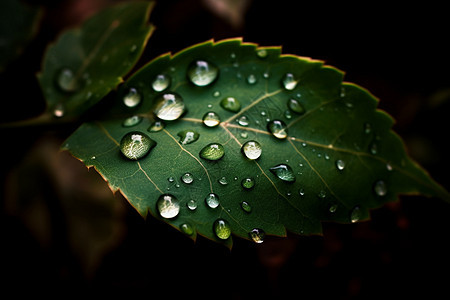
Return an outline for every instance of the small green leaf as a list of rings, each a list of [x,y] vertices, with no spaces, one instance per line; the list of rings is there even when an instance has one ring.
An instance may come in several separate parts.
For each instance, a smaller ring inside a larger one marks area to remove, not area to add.
[[[99,101],[122,81],[122,77],[130,71],[140,57],[144,47],[154,28],[148,22],[149,14],[153,6],[153,2],[131,2],[114,6],[101,12],[85,22],[81,28],[69,30],[63,33],[56,42],[47,49],[43,62],[43,71],[37,75],[47,102],[48,110],[56,117],[75,116],[85,111]]]
[[[229,233],[258,242],[263,241],[265,234],[285,236],[287,230],[300,234],[320,234],[323,220],[350,223],[368,219],[370,210],[397,199],[398,194],[422,194],[449,199],[449,194],[406,155],[402,141],[391,129],[394,120],[385,113],[376,109],[377,101],[369,92],[354,84],[342,82],[342,72],[319,61],[292,55],[282,55],[279,47],[261,47],[235,38],[215,43],[211,41],[196,45],[172,56],[168,54],[158,57],[133,75],[119,90],[114,110],[145,118],[131,128],[122,126],[123,118],[84,123],[67,141],[64,147],[88,166],[93,166],[108,182],[112,190],[121,192],[142,216],[146,216],[148,212],[182,231],[188,226],[189,237],[195,239],[197,233],[230,246],[232,242]],[[157,144],[144,158],[133,160],[121,155],[120,142],[131,131],[145,132]],[[137,107],[128,107],[123,98],[134,88],[144,98]],[[155,89],[151,83],[163,77],[170,79],[165,89]],[[156,121],[163,105],[165,110],[158,130],[148,130]],[[213,112],[216,116],[217,126],[210,126],[203,120]],[[171,213],[162,214],[158,199],[168,199],[163,206]],[[193,137],[188,143],[185,136],[189,131]],[[234,99],[231,104],[226,101],[230,96]]]

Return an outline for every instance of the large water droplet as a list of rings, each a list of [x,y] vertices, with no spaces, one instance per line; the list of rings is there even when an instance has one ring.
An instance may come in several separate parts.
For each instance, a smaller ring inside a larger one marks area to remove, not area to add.
[[[168,75],[160,74],[156,76],[152,83],[152,87],[154,91],[159,92],[161,92],[167,89],[169,86],[171,82],[171,78]]]
[[[142,158],[148,154],[152,148],[156,146],[157,143],[145,134],[137,131],[133,131],[123,136],[120,143],[120,149],[123,155],[129,159],[133,160],[137,160]]]
[[[69,93],[74,92],[80,89],[80,85],[79,78],[77,78],[75,74],[71,69],[67,68],[63,68],[57,73],[56,78],[56,82],[58,87],[64,92],[65,92]]]
[[[291,97],[288,101],[288,108],[294,112],[298,114],[303,114],[305,113],[305,109],[301,103],[296,99],[292,98]]]
[[[143,119],[142,117],[136,115],[125,119],[122,124],[123,127],[131,127],[136,125],[140,123]]]
[[[254,179],[250,177],[249,177],[242,179],[241,183],[242,187],[248,190],[252,189],[254,187],[255,183]]]
[[[296,87],[298,83],[298,81],[294,76],[292,73],[286,73],[282,80],[282,84],[285,89],[288,90],[294,90]]]
[[[249,159],[251,160],[255,160],[259,158],[260,157],[262,152],[262,148],[260,144],[256,141],[250,140],[252,141],[248,141],[243,144],[241,150],[244,155]]]
[[[197,141],[200,135],[200,134],[195,131],[189,129],[178,132],[177,134],[180,138],[179,142],[183,145],[189,144],[194,142]]]
[[[237,112],[241,109],[241,105],[239,101],[236,98],[232,97],[227,97],[221,100],[220,105],[222,108],[231,112]]]
[[[287,127],[285,123],[283,121],[279,120],[272,120],[267,124],[267,128],[270,133],[272,133],[272,135],[279,139],[285,139],[287,136]]]
[[[350,220],[353,224],[354,223],[360,220],[361,216],[361,211],[359,206],[355,206],[350,213]]]
[[[184,183],[189,184],[191,184],[194,180],[194,178],[192,174],[190,173],[184,173],[181,177],[181,179]]]
[[[185,106],[183,100],[181,96],[175,93],[167,93],[160,95],[155,99],[156,105],[154,112],[158,118],[163,120],[170,121],[178,119],[185,111]]]
[[[255,243],[263,243],[265,238],[265,233],[262,229],[256,228],[254,228],[254,229],[250,231],[249,236]]]
[[[224,148],[221,144],[217,143],[210,143],[201,150],[199,154],[201,158],[213,161],[221,159],[224,155],[225,153]]]
[[[194,228],[188,223],[184,223],[180,226],[180,230],[187,235],[191,236],[194,232]]]
[[[222,219],[217,219],[214,223],[213,228],[216,235],[219,239],[225,240],[229,238],[231,234],[231,228],[229,224],[226,220]]]
[[[376,181],[373,188],[376,195],[381,197],[386,195],[387,193],[387,187],[386,183],[382,180],[377,180],[379,181]]]
[[[220,123],[220,118],[218,114],[212,111],[206,112],[202,119],[203,120],[203,124],[208,127],[215,127],[219,125]]]
[[[157,209],[161,217],[168,219],[176,217],[179,213],[180,209],[180,205],[179,201],[175,196],[168,194],[162,194],[158,199],[156,203]]]
[[[192,62],[189,66],[187,71],[187,75],[190,81],[197,86],[206,86],[212,83],[217,78],[219,73],[219,69],[213,64],[204,60],[199,60]]]
[[[218,207],[220,203],[219,200],[219,196],[214,193],[210,193],[206,196],[205,200],[205,204],[206,203],[208,207],[213,208],[214,208]]]
[[[287,182],[291,182],[291,183],[296,181],[295,175],[292,169],[289,165],[283,164],[279,164],[269,169],[270,171],[280,179]]]
[[[128,107],[133,108],[131,107],[136,107],[141,102],[142,98],[138,91],[134,88],[130,88],[123,98],[123,103]]]
[[[345,162],[342,160],[336,160],[335,165],[336,163],[336,168],[340,171],[344,170],[345,166]]]

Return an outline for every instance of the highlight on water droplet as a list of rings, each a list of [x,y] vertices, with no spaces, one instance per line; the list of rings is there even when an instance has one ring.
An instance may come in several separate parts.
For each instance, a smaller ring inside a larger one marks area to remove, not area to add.
[[[76,91],[80,89],[80,80],[70,68],[61,68],[56,75],[56,83],[59,89],[64,92],[69,93],[75,92]]]
[[[265,238],[265,234],[264,230],[257,228],[255,228],[250,231],[249,236],[255,243],[263,243]]]
[[[214,208],[218,207],[220,203],[219,200],[219,196],[217,194],[213,193],[209,193],[206,197],[205,199],[205,203],[206,203],[208,207],[213,208]]]
[[[241,184],[243,188],[249,190],[253,188],[255,184],[255,180],[251,177],[247,177],[243,179],[242,178]]]
[[[185,172],[187,173],[184,173],[181,177],[182,182],[184,182],[186,184],[190,184],[194,181],[194,177],[191,173]]]
[[[344,170],[345,166],[345,162],[344,161],[339,159],[340,160],[336,160],[335,164],[337,169],[340,171]]]
[[[154,91],[159,92],[161,92],[165,90],[170,86],[171,82],[171,77],[167,75],[161,74],[160,74],[156,76],[152,83],[152,87]]]
[[[256,141],[251,140],[244,143],[241,148],[241,152],[243,153],[245,157],[251,160],[255,160],[259,158],[261,156],[262,152],[262,148],[260,144]]]
[[[199,133],[195,131],[190,129],[186,129],[177,133],[177,134],[180,138],[179,142],[183,145],[190,144],[198,140],[200,136],[200,134]]]
[[[120,150],[124,156],[131,160],[138,160],[142,158],[148,154],[152,148],[156,146],[157,143],[145,134],[141,132],[137,131],[132,131],[123,136],[120,143]]]
[[[134,88],[129,88],[128,92],[123,96],[123,102],[126,106],[131,108],[134,107],[135,107],[141,103],[142,98],[139,92]]]
[[[246,212],[247,213],[251,213],[252,209],[250,204],[248,202],[244,201],[242,203],[241,201],[241,206],[242,210]]]
[[[205,113],[202,119],[204,125],[208,127],[215,127],[219,125],[220,123],[220,116],[216,113],[212,111],[208,111],[210,112]]]
[[[298,81],[292,73],[286,73],[283,78],[282,81],[282,86],[287,90],[294,90],[296,87],[298,83]]]
[[[201,150],[199,154],[201,158],[209,160],[214,161],[221,159],[224,155],[225,153],[224,148],[221,144],[217,143],[210,143]]]
[[[229,238],[231,234],[231,228],[229,224],[226,220],[222,219],[217,219],[214,223],[213,225],[213,229],[216,236],[220,239],[225,240]]]
[[[241,104],[240,103],[236,98],[232,97],[226,97],[222,99],[220,103],[220,106],[224,109],[231,112],[239,112],[241,108]]]
[[[350,214],[350,219],[351,223],[354,223],[359,221],[361,217],[361,211],[359,206],[355,206],[351,211]]]
[[[386,183],[382,180],[377,180],[379,181],[376,181],[373,187],[374,191],[376,195],[381,197],[386,195],[387,193],[387,187]]]
[[[155,100],[156,105],[154,109],[154,112],[159,119],[167,121],[177,120],[185,111],[185,105],[181,96],[175,93],[169,92],[171,93],[165,93],[157,96]]]
[[[305,113],[305,109],[303,105],[299,102],[299,100],[292,98],[291,97],[288,101],[287,105],[289,109],[295,113],[300,114],[300,115]]]
[[[57,118],[60,118],[64,116],[65,112],[65,107],[63,103],[60,102],[56,104],[55,105],[53,109],[53,116]]]
[[[159,213],[161,217],[168,219],[174,218],[175,217],[179,214],[180,208],[180,203],[178,199],[174,196],[170,194],[162,194],[158,199],[156,203],[156,206]]]
[[[205,60],[198,60],[192,62],[189,66],[187,70],[187,77],[194,85],[199,86],[206,86],[210,84],[216,80],[219,74],[219,70],[214,64],[209,62]]]
[[[285,164],[279,164],[269,169],[270,171],[280,179],[286,182],[292,183],[296,181],[296,178],[294,173],[292,169],[289,165]]]
[[[140,123],[143,119],[141,116],[135,115],[125,119],[122,124],[123,127],[131,127],[136,125]]]
[[[285,139],[287,136],[287,127],[285,123],[283,121],[279,120],[273,120],[269,122],[268,121],[267,127],[268,131],[275,137],[279,139]]]

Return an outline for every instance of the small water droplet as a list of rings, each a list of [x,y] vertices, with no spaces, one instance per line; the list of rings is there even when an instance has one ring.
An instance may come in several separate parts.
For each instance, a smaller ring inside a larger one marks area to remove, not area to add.
[[[305,192],[303,188],[300,188],[299,190],[299,194],[300,196],[304,196],[305,194]]]
[[[213,94],[214,97],[219,97],[221,95],[220,91],[215,91]]]
[[[288,90],[294,90],[296,87],[298,83],[298,81],[294,76],[292,73],[286,73],[282,80],[282,84],[285,89]]]
[[[386,166],[386,168],[388,171],[392,171],[393,169],[392,165],[389,163],[387,163]]]
[[[140,123],[143,119],[142,117],[135,115],[124,120],[122,124],[123,127],[131,127],[136,125]]]
[[[129,48],[130,53],[134,53],[137,49],[137,45],[135,44],[133,44],[130,48],[130,50]]]
[[[201,150],[199,154],[201,158],[213,161],[221,159],[224,155],[225,153],[224,148],[221,144],[217,143],[210,143]]]
[[[169,183],[173,183],[175,180],[176,179],[172,176],[169,176],[171,177],[167,177],[169,178],[167,179]]]
[[[329,211],[331,213],[335,213],[338,207],[338,205],[336,204],[332,204],[331,206],[330,204]]]
[[[216,235],[219,239],[225,240],[229,238],[231,234],[231,228],[229,224],[226,220],[222,219],[218,219],[214,222],[213,227],[214,231]]]
[[[377,154],[379,150],[378,151],[378,146],[376,142],[372,142],[369,147],[369,150],[372,155],[376,155]]]
[[[270,171],[280,179],[287,182],[291,182],[292,183],[296,181],[295,175],[292,169],[289,165],[283,164],[279,164],[269,169]]]
[[[257,79],[255,75],[254,74],[250,74],[247,78],[247,83],[252,85],[256,83],[257,81]]]
[[[241,206],[242,210],[243,210],[247,213],[251,213],[252,209],[250,204],[248,202],[244,201],[242,203],[241,201]]]
[[[187,205],[188,208],[192,211],[196,210],[198,205],[197,206],[197,201],[193,199],[192,199],[188,201],[186,205]]]
[[[184,223],[180,226],[180,230],[187,235],[191,236],[194,232],[194,228],[188,223]]]
[[[241,183],[242,187],[248,190],[252,189],[254,187],[255,183],[254,179],[250,177],[249,177],[242,179]]]
[[[237,120],[239,125],[243,126],[245,127],[249,125],[249,121],[247,116],[244,115],[242,116]]]
[[[213,208],[214,208],[218,207],[220,203],[219,200],[219,196],[214,193],[210,193],[206,196],[205,200],[205,204],[206,203],[208,207]]]
[[[141,132],[136,131],[132,131],[123,136],[120,143],[120,149],[123,155],[129,159],[133,160],[137,160],[142,158],[148,154],[152,148],[156,146],[157,143],[145,134]]]
[[[248,132],[244,131],[240,133],[241,138],[242,138],[246,139],[248,136]]]
[[[63,103],[58,103],[54,106],[53,111],[53,116],[57,118],[60,118],[64,116],[65,112],[65,107]]]
[[[189,129],[178,132],[177,134],[180,138],[179,142],[183,145],[190,144],[198,140],[200,135],[199,133],[193,130],[192,130]]]
[[[206,86],[210,84],[215,81],[219,73],[219,69],[213,64],[204,60],[199,60],[192,62],[189,66],[187,71],[187,75],[189,79],[194,85],[199,86]]]
[[[75,73],[69,68],[63,68],[57,73],[56,78],[56,83],[60,90],[67,93],[71,93],[76,91],[80,89],[81,85],[80,83],[80,79],[76,77]]]
[[[136,106],[141,103],[141,100],[142,98],[139,92],[134,88],[129,88],[128,92],[125,94],[123,98],[123,102],[126,106],[131,108]]]
[[[257,56],[260,58],[266,58],[268,55],[268,51],[265,49],[258,49],[256,52]]]
[[[361,217],[361,211],[359,206],[355,206],[351,211],[350,214],[350,219],[351,223],[354,223],[359,221]]]
[[[305,113],[305,109],[303,105],[301,104],[299,100],[291,98],[290,97],[287,104],[289,109],[293,111],[295,113],[299,114],[303,114]]]
[[[228,185],[228,182],[225,176],[224,176],[222,177],[217,181],[222,185]]]
[[[156,76],[152,83],[152,87],[154,91],[159,92],[161,92],[165,90],[169,87],[171,82],[171,78],[168,75],[160,74]]]
[[[157,209],[161,217],[168,219],[176,217],[179,213],[180,209],[180,204],[178,199],[174,196],[170,194],[162,194],[158,199],[156,203]]]
[[[236,98],[232,97],[227,97],[221,100],[223,101],[220,102],[220,106],[224,109],[231,112],[236,112],[240,111],[241,107],[241,105],[239,101]]]
[[[379,181],[376,181],[373,188],[376,195],[381,197],[386,195],[387,193],[387,187],[386,183],[382,180],[377,180]]]
[[[364,133],[366,134],[370,134],[372,129],[372,127],[370,123],[365,123],[364,126]]]
[[[218,114],[212,111],[206,112],[202,119],[203,120],[203,124],[208,127],[215,127],[219,125],[220,123],[220,118]]]
[[[158,118],[163,120],[170,121],[178,119],[185,111],[185,105],[181,96],[175,93],[166,93],[158,96],[155,100],[156,106],[154,112]]]
[[[254,228],[254,229],[250,231],[249,236],[255,243],[263,243],[265,238],[265,233],[262,229],[256,228]]]
[[[153,122],[147,130],[150,132],[158,132],[165,128],[163,127],[165,126],[163,122],[161,121],[157,121]]]
[[[291,111],[290,110],[286,110],[284,114],[286,119],[291,119],[292,117]]]
[[[272,133],[273,136],[279,139],[285,139],[287,136],[287,127],[285,123],[283,121],[279,120],[272,120],[267,124],[267,128],[270,133]]]
[[[194,180],[194,178],[192,174],[187,172],[188,173],[184,173],[181,177],[182,182],[184,182],[186,184],[191,184]]]
[[[345,97],[346,93],[345,88],[344,86],[341,86],[340,97],[343,97],[341,98]]]
[[[345,162],[342,160],[336,160],[335,164],[337,169],[340,171],[344,170],[345,166]]]
[[[326,194],[325,190],[320,190],[317,196],[322,199],[326,198]]]

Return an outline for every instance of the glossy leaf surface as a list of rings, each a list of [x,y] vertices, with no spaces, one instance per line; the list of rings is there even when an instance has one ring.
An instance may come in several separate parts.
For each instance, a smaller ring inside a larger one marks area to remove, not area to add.
[[[231,246],[232,241],[228,229],[235,235],[261,242],[266,234],[284,236],[287,230],[300,234],[320,234],[322,221],[353,222],[368,219],[370,210],[397,199],[398,194],[422,194],[449,199],[449,194],[407,156],[401,140],[391,129],[394,120],[385,113],[376,109],[377,101],[369,92],[354,84],[343,82],[343,73],[316,60],[290,55],[282,55],[280,47],[262,47],[236,39],[215,42],[211,41],[196,45],[172,56],[168,54],[158,57],[133,75],[120,89],[108,119],[83,124],[66,142],[64,147],[89,167],[93,166],[108,182],[112,190],[120,190],[141,215],[152,214],[194,238],[199,234]],[[121,139],[132,131],[144,133],[157,144],[142,159],[132,160],[121,154]],[[129,107],[123,101],[130,91],[137,91],[143,100],[137,106]],[[121,113],[136,117],[136,122],[129,127],[123,118],[112,118]]]

